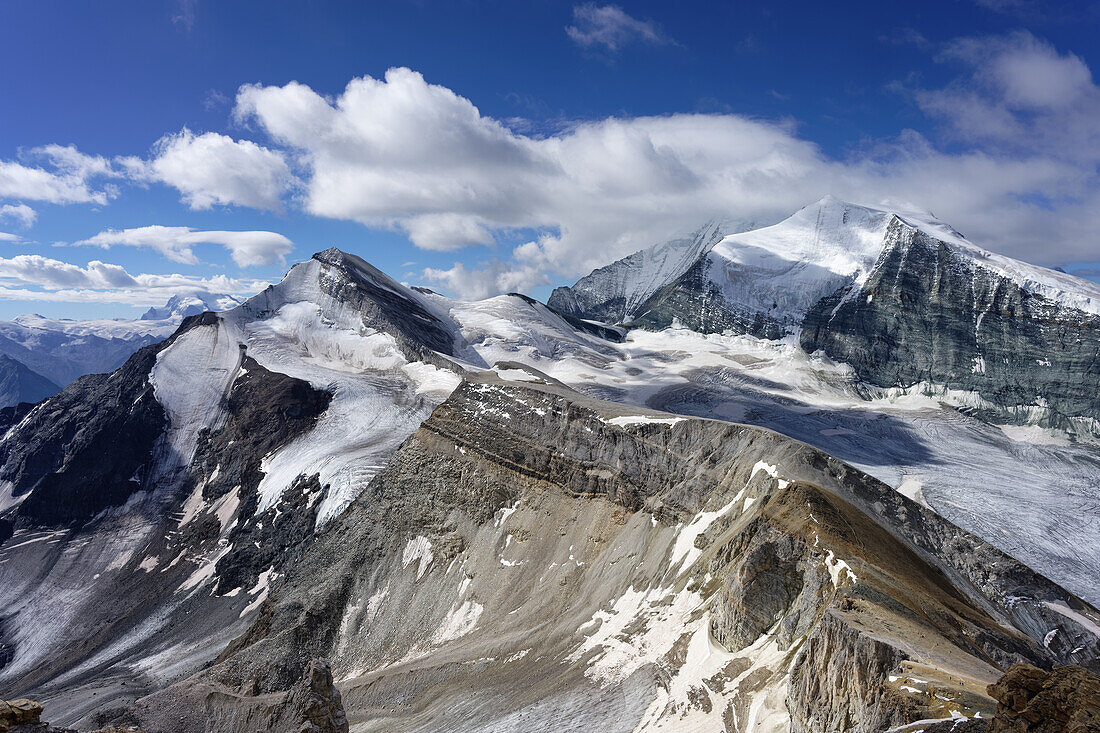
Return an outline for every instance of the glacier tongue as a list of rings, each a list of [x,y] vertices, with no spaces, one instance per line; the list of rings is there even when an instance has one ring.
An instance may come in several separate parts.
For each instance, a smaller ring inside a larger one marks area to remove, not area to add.
[[[184,468],[190,463],[200,431],[213,427],[218,422],[222,409],[221,402],[236,375],[241,359],[241,351],[235,327],[229,323],[220,321],[212,324],[196,326],[178,336],[171,345],[159,353],[149,377],[156,398],[164,408],[170,421],[165,441],[170,454],[158,465],[162,475]]]

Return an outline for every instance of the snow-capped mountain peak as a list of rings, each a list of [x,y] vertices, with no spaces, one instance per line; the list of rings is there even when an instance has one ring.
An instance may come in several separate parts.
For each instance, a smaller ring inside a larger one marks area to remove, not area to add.
[[[714,218],[688,234],[652,246],[597,270],[580,280],[571,288],[556,288],[548,302],[553,307],[570,313],[585,310],[590,311],[590,317],[607,322],[629,322],[637,315],[645,302],[659,289],[682,275],[729,234],[750,230],[757,226],[756,222],[742,219]]]
[[[682,311],[690,298],[703,298],[712,309],[716,300],[732,311],[709,325],[695,324],[703,330],[737,328],[735,321],[756,320],[758,333],[772,336],[793,331],[812,304],[844,287],[862,285],[887,249],[917,234],[955,253],[961,266],[983,269],[1012,282],[1023,290],[1088,313],[1100,314],[1100,285],[1067,274],[1016,260],[985,250],[930,213],[897,206],[881,207],[853,204],[828,195],[771,226],[733,230],[708,224],[691,237],[662,243],[594,271],[571,287],[556,289],[549,302],[554,307],[575,316],[613,322],[637,322],[661,327],[672,321],[661,305],[672,297]]]
[[[236,306],[241,302],[231,295],[200,292],[188,294],[178,294],[170,298],[163,307],[150,307],[139,319],[146,321],[156,321],[171,320],[180,321],[186,317],[208,311],[222,311]]]

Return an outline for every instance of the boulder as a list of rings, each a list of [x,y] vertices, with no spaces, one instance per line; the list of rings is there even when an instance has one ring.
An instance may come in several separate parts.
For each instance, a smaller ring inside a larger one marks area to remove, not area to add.
[[[989,729],[991,733],[1100,733],[1100,677],[1079,666],[1071,665],[1060,667],[1048,672],[1026,664],[1014,664],[1000,680],[988,687],[988,693],[998,701],[997,711]]]
[[[313,659],[302,681],[292,689],[288,707],[301,715],[300,733],[348,733],[349,727],[343,705],[341,694],[334,684],[330,665],[324,659]]]
[[[44,707],[36,702],[26,699],[16,699],[9,701],[0,701],[0,732],[6,732],[18,726],[33,725],[38,724]]]

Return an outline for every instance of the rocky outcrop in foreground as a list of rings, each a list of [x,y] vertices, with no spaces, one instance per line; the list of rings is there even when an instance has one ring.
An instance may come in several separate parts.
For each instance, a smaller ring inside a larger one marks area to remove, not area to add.
[[[999,702],[992,719],[954,719],[937,722],[923,729],[923,733],[1100,733],[1100,678],[1079,666],[1072,665],[1060,667],[1048,671],[1026,664],[1015,664],[995,683],[988,686],[988,693]],[[910,727],[901,729],[908,732]]]
[[[989,733],[1100,733],[1100,678],[1079,666],[1060,667],[1048,672],[1026,664],[1016,664],[996,683],[989,686],[988,693],[998,701],[996,714],[989,728]]]
[[[40,703],[27,699],[18,699],[9,701],[0,700],[0,733],[81,733],[78,729],[56,727],[40,720],[44,709]],[[140,728],[129,727],[119,727],[101,728],[89,733],[145,733]]]
[[[43,705],[28,699],[16,699],[9,701],[0,700],[0,731],[5,732],[25,726],[33,726],[39,724],[40,718],[43,711]]]

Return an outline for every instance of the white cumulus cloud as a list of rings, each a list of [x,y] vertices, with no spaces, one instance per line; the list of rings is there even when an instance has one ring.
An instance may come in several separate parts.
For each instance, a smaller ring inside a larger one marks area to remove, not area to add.
[[[196,210],[208,209],[215,205],[238,205],[267,210],[282,210],[282,197],[293,185],[294,178],[282,153],[267,148],[248,140],[235,140],[228,136],[212,132],[197,135],[185,127],[178,133],[164,136],[153,147],[153,155],[148,161],[128,156],[122,162],[134,179],[157,181],[174,187],[180,191],[183,201]]]
[[[104,157],[87,155],[73,147],[53,144],[29,150],[24,162],[0,160],[0,199],[15,199],[47,202],[57,204],[90,203],[102,205],[118,193],[112,186],[96,186],[96,179],[117,177],[121,174]]]
[[[172,261],[196,265],[199,261],[193,250],[194,245],[205,244],[219,245],[227,249],[235,263],[241,266],[269,265],[277,262],[281,263],[293,248],[292,242],[283,235],[268,231],[198,231],[189,227],[152,225],[143,227],[103,231],[90,238],[73,243],[79,245],[89,245],[107,248],[114,246],[126,246],[153,249]]]
[[[270,284],[264,281],[233,278],[224,276],[200,277],[177,274],[130,274],[122,266],[94,260],[82,266],[37,255],[20,255],[10,258],[0,258],[0,299],[33,301],[110,303],[140,306],[158,305],[175,295],[222,293],[245,296],[258,292]]]
[[[33,225],[37,218],[37,212],[32,208],[22,203],[0,205],[0,220],[6,220],[15,222],[25,228]]]
[[[327,97],[302,84],[241,87],[234,112],[240,121],[255,123],[303,166],[303,206],[315,215],[404,230],[422,248],[443,251],[528,235],[525,242],[475,268],[468,265],[428,270],[427,276],[465,296],[526,287],[548,281],[548,276],[573,277],[719,215],[773,221],[828,193],[859,203],[895,205],[930,210],[980,244],[1009,255],[1046,264],[1095,258],[1095,232],[1100,226],[1100,186],[1097,182],[1097,155],[1058,150],[1055,141],[1077,140],[1084,149],[1095,147],[1097,117],[1088,115],[1096,88],[1081,72],[1076,59],[1025,35],[970,43],[961,41],[944,52],[944,60],[963,65],[962,80],[981,79],[970,87],[989,110],[988,128],[1024,126],[1025,133],[976,134],[949,152],[911,129],[837,160],[798,135],[795,125],[732,114],[690,114],[588,121],[547,136],[524,135],[481,113],[471,101],[404,68],[390,69],[383,78],[354,78],[340,95]],[[1064,102],[1043,97],[1007,53],[1048,58],[1049,75],[1063,73]],[[947,114],[956,85],[939,90],[912,90],[913,98],[962,137],[954,123],[963,116]],[[1036,134],[1037,115],[1053,115],[1065,125],[1061,133]],[[1015,142],[1010,151],[1002,145],[1006,134]]]

